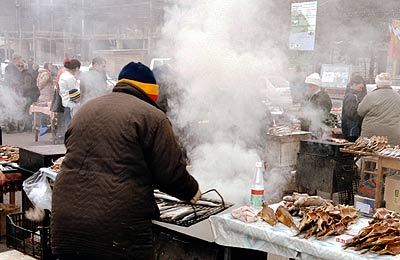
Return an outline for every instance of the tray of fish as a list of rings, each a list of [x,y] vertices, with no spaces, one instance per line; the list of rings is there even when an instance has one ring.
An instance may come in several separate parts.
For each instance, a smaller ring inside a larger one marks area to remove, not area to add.
[[[0,164],[0,172],[7,173],[19,172],[17,171],[19,170],[7,164]]]
[[[381,156],[395,158],[399,158],[400,160],[400,147],[398,146],[396,146],[392,148],[386,148],[380,151],[378,154]]]
[[[0,164],[4,164],[12,162],[17,162],[19,159],[19,148],[17,147],[12,146],[8,145],[0,145]]]
[[[362,137],[360,136],[354,143],[343,148],[344,153],[345,152],[357,152],[372,153],[376,153],[388,147],[388,140],[387,136],[373,136],[370,138],[366,137]]]
[[[182,226],[188,227],[210,217],[212,215],[214,215],[232,206],[233,204],[224,202],[223,198],[219,201],[206,198],[202,197],[196,204],[191,204],[190,202],[182,201],[174,197],[159,191],[155,189],[154,194],[160,213],[159,221],[177,225]],[[208,192],[202,193],[204,194]]]

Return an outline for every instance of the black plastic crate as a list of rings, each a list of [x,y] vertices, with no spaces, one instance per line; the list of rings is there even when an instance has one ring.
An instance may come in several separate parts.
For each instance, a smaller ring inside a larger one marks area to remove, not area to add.
[[[45,260],[51,260],[55,258],[51,255],[50,235],[50,230],[49,221],[38,222],[34,222],[26,218],[24,213],[8,214],[7,216],[6,223],[6,245],[19,251],[38,259]]]

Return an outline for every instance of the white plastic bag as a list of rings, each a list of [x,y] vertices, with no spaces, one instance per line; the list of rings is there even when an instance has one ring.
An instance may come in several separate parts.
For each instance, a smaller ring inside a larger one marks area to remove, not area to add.
[[[52,191],[49,183],[45,174],[40,171],[38,171],[23,182],[23,189],[31,201],[35,206],[40,208],[45,209],[51,210],[52,198]]]

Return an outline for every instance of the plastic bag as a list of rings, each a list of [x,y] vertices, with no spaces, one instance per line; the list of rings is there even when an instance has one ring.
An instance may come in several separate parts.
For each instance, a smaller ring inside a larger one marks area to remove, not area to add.
[[[51,210],[52,198],[52,191],[49,183],[45,174],[39,171],[38,171],[23,182],[23,189],[31,201],[35,206],[40,208],[45,209]]]

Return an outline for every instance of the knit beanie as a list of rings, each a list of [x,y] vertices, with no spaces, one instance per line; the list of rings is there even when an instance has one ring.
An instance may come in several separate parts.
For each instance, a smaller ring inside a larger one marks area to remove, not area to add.
[[[376,76],[375,81],[376,85],[378,88],[384,86],[391,86],[391,78],[389,73],[381,73]]]
[[[143,90],[153,101],[157,101],[158,97],[158,86],[152,71],[145,65],[141,63],[130,62],[123,67],[118,77],[118,82],[130,83]]]
[[[79,102],[77,101],[80,97],[80,90],[78,89],[73,89],[69,90],[69,96],[70,100],[74,102]]]
[[[321,79],[319,74],[317,73],[314,73],[310,74],[310,75],[306,77],[305,82],[307,84],[311,84],[316,85],[320,87],[321,85]]]

